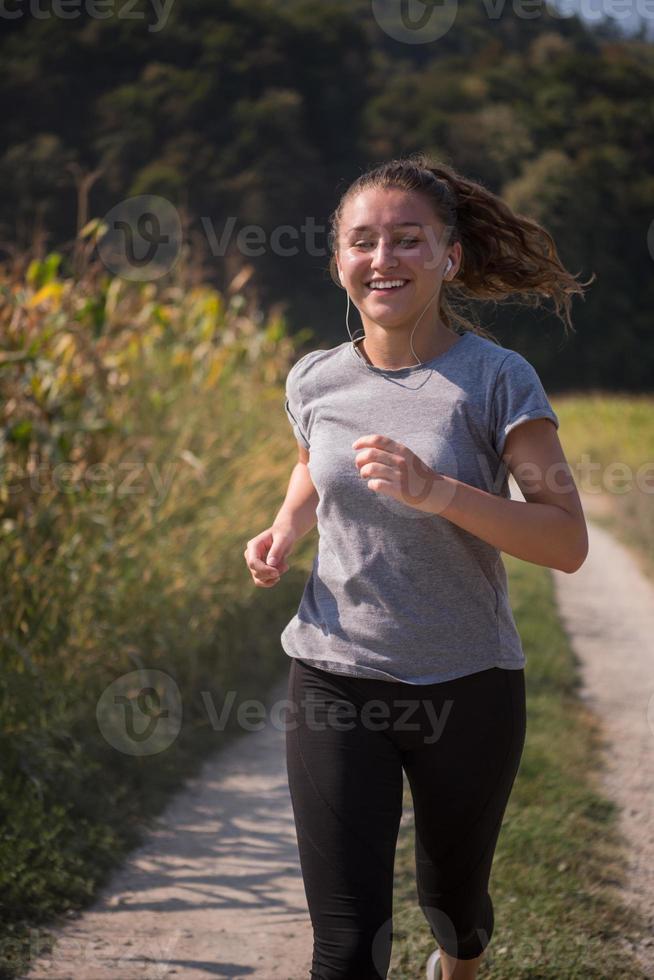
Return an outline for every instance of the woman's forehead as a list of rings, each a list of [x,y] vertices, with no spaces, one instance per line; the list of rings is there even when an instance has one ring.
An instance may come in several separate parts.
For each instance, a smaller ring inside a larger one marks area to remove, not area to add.
[[[341,220],[343,232],[357,231],[373,228],[413,227],[424,225],[438,225],[438,219],[428,201],[421,195],[415,192],[398,189],[365,189],[345,203]]]

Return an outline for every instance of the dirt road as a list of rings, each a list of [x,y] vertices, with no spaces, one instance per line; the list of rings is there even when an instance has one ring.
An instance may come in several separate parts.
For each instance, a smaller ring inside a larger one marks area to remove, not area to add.
[[[584,700],[601,722],[604,742],[602,781],[608,797],[616,801],[620,809],[619,826],[628,844],[629,862],[625,887],[621,891],[621,898],[628,907],[640,908],[649,922],[648,931],[633,950],[647,975],[654,978],[654,585],[642,575],[638,561],[608,532],[592,522],[592,512],[604,513],[607,501],[584,497],[583,502],[589,528],[589,555],[582,568],[572,575],[554,570],[555,593],[562,621],[580,663]]]
[[[263,730],[247,733],[207,761],[198,777],[171,801],[145,845],[135,850],[92,907],[57,931],[61,938],[50,955],[39,958],[27,975],[30,980],[177,980],[215,980],[219,978],[299,980],[308,977],[311,954],[311,929],[300,871],[295,831],[286,776],[283,729],[267,711]],[[284,681],[269,700],[270,704],[287,697]]]

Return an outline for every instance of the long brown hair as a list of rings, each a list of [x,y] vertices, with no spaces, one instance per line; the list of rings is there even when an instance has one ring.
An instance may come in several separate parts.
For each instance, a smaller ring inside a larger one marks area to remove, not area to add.
[[[445,248],[459,241],[462,247],[462,263],[454,279],[443,283],[439,298],[439,316],[448,328],[456,324],[462,329],[480,334],[498,342],[492,334],[480,325],[471,301],[478,300],[502,301],[513,296],[520,305],[539,307],[546,297],[554,301],[556,314],[570,330],[574,331],[570,315],[571,298],[574,293],[583,296],[583,291],[596,277],[581,283],[561,263],[553,238],[545,229],[534,220],[514,212],[506,202],[479,183],[456,172],[451,166],[433,161],[423,152],[384,163],[362,174],[346,189],[330,219],[330,250],[329,271],[334,282],[340,286],[335,258],[340,236],[340,223],[345,205],[363,190],[397,188],[422,194],[431,202],[435,213],[446,228]]]

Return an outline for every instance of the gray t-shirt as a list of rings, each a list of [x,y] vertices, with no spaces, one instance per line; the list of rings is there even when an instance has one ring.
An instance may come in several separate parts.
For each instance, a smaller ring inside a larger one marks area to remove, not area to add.
[[[371,366],[351,341],[307,353],[294,364],[287,375],[285,409],[297,440],[310,451],[309,471],[319,496],[317,508],[318,550],[297,611],[279,638],[286,653],[335,673],[420,684],[441,682],[493,667],[520,669],[526,660],[510,606],[505,568],[498,549],[439,515],[426,513],[369,488],[357,469],[351,444],[363,434],[385,434],[409,447],[429,468],[489,492],[509,498],[508,469],[501,457],[507,432],[526,420],[545,417],[560,425],[534,367],[520,354],[467,330],[447,351],[422,365],[392,370]]]

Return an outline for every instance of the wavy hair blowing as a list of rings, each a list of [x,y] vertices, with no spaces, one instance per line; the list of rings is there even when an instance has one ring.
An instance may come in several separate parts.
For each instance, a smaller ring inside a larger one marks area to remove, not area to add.
[[[345,205],[363,191],[370,189],[400,189],[421,194],[429,200],[446,233],[445,248],[460,241],[462,248],[461,266],[453,280],[443,281],[439,299],[439,316],[449,329],[455,325],[498,342],[494,336],[480,325],[477,317],[469,319],[474,310],[470,301],[480,300],[501,301],[513,296],[520,305],[540,307],[545,299],[553,299],[556,314],[568,329],[575,331],[570,317],[571,297],[575,294],[583,295],[584,290],[596,277],[581,283],[561,263],[553,238],[544,228],[535,221],[513,211],[506,202],[479,183],[462,175],[446,164],[432,161],[426,154],[418,153],[405,158],[393,159],[362,174],[348,187],[330,218],[330,250],[329,271],[334,282],[340,287],[335,257],[340,239],[340,226]],[[465,306],[468,317],[458,308]]]

